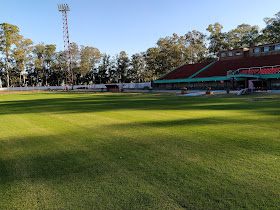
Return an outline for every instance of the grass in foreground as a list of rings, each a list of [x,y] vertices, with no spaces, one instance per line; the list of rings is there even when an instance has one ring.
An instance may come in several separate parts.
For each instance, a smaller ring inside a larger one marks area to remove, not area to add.
[[[44,208],[85,209],[93,208],[102,209],[126,209],[145,208],[160,209],[164,208],[177,209],[185,208],[208,209],[268,208],[279,209],[280,203],[280,95],[221,96],[183,97],[161,94],[105,94],[57,93],[0,94],[0,209],[9,209],[13,208],[24,209]]]

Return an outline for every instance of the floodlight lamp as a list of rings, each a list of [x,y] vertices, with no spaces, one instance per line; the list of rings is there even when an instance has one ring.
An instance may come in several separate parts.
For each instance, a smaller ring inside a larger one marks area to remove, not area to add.
[[[58,6],[58,10],[61,11],[70,11],[70,8],[68,4],[59,4]]]

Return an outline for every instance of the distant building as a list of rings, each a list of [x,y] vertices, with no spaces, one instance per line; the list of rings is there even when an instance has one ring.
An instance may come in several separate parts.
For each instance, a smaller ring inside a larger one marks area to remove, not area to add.
[[[219,59],[215,61],[192,64],[185,64],[176,68],[154,81],[154,87],[161,89],[179,89],[186,86],[189,89],[204,89],[210,86],[214,89],[224,89],[228,88],[233,89],[245,88],[247,87],[257,89],[280,89],[280,43],[272,43],[270,44],[256,46],[252,46],[248,48],[242,48],[224,51],[220,51],[219,55]]]

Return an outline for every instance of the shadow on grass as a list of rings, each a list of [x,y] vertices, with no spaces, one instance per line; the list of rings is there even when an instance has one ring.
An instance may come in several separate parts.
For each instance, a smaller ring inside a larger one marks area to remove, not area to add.
[[[275,162],[266,162],[258,158],[265,155],[267,159],[273,155],[279,154],[280,142],[272,139],[266,139],[256,136],[252,139],[240,138],[241,134],[237,135],[238,131],[228,138],[226,133],[219,134],[216,130],[204,132],[202,137],[198,132],[198,139],[188,139],[187,131],[189,127],[198,128],[202,126],[229,125],[245,125],[250,123],[250,119],[241,120],[214,116],[204,118],[113,124],[92,130],[79,127],[64,134],[79,142],[69,146],[69,141],[62,138],[63,134],[49,136],[45,135],[10,139],[6,142],[0,142],[0,185],[9,185],[14,188],[13,182],[45,180],[55,183],[60,182],[64,183],[72,188],[78,188],[73,180],[78,179],[88,191],[92,190],[92,185],[85,186],[88,180],[98,184],[102,182],[112,183],[121,175],[123,183],[118,186],[112,186],[121,194],[126,194],[125,190],[138,189],[139,184],[132,184],[126,189],[122,188],[123,184],[133,179],[138,183],[144,183],[154,196],[160,192],[166,195],[182,207],[189,208],[203,207],[216,208],[246,208],[275,207],[279,202],[279,190],[272,186],[279,186],[279,179],[274,178],[279,176],[279,163]],[[149,96],[72,94],[64,98],[57,94],[49,99],[36,99],[0,102],[0,114],[53,113],[81,113],[126,110],[176,110],[180,111],[205,110],[244,110],[250,112],[279,116],[279,100],[249,101],[244,97],[209,98],[157,97]],[[98,143],[94,143],[95,139],[84,138],[86,133],[95,132],[105,132],[111,134],[102,139],[98,139]],[[175,127],[184,127],[181,131],[187,133],[181,137],[167,132],[161,133],[162,127],[166,131]],[[152,133],[147,133],[142,136],[132,137],[133,134],[146,129],[154,129]],[[109,199],[107,194],[102,194],[104,190],[96,193]],[[272,119],[262,123],[274,123]],[[121,131],[115,136],[113,131]],[[57,146],[54,141],[61,141]],[[132,135],[124,135],[127,131]],[[239,199],[246,198],[246,202]],[[213,138],[209,141],[208,136]]]
[[[245,167],[237,163],[252,154],[245,154],[240,145],[231,145],[226,143],[228,147],[222,144],[202,142],[191,143],[187,141],[183,141],[178,137],[170,141],[165,141],[158,145],[143,137],[140,142],[133,139],[120,137],[95,145],[87,145],[80,139],[81,145],[69,150],[52,150],[40,152],[38,142],[42,142],[42,149],[49,143],[43,139],[59,139],[60,136],[37,136],[23,139],[10,139],[14,143],[7,152],[14,152],[14,156],[0,159],[0,185],[13,185],[13,182],[28,180],[34,181],[41,180],[46,180],[56,183],[63,183],[73,188],[77,188],[75,180],[86,183],[89,179],[94,183],[115,183],[115,180],[121,178],[125,182],[133,179],[138,183],[145,183],[152,194],[163,193],[183,207],[190,208],[191,206],[208,205],[215,207],[231,207],[231,202],[235,202],[235,206],[251,207],[260,205],[273,207],[277,204],[278,192],[267,190],[266,186],[276,184],[275,180],[263,179],[271,176],[265,165],[261,167],[247,160]],[[29,142],[19,155],[16,151],[19,146],[24,147],[22,141]],[[130,183],[131,194],[140,186],[134,183]],[[242,171],[242,175],[230,174],[231,167],[235,168],[235,172]],[[120,194],[128,192],[121,192],[124,188],[116,186]],[[265,202],[266,198],[272,198],[269,206]],[[239,200],[242,196],[246,197],[246,202]],[[140,124],[136,126],[150,126],[150,124]],[[82,185],[90,190],[92,186]],[[155,123],[155,128],[163,125]],[[178,147],[177,141],[181,141],[181,145]],[[97,192],[104,196],[109,196],[101,192]],[[5,149],[5,145],[1,145],[1,149]],[[159,140],[166,136],[159,136]],[[134,125],[128,129],[134,129]]]
[[[81,174],[92,177],[96,176],[100,176],[105,173],[111,173],[114,169],[113,164],[118,162],[123,166],[127,165],[131,170],[136,169],[140,162],[144,161],[148,162],[153,160],[162,155],[161,157],[172,156],[168,149],[162,153],[158,146],[163,148],[175,148],[181,151],[187,151],[193,147],[201,157],[213,156],[222,158],[229,154],[233,157],[238,156],[239,150],[249,154],[254,153],[259,153],[273,155],[278,155],[280,150],[280,142],[268,138],[264,140],[262,137],[255,136],[248,140],[247,137],[237,131],[230,134],[221,133],[220,135],[210,130],[205,132],[211,140],[210,142],[207,137],[200,138],[201,129],[197,135],[200,140],[188,139],[188,129],[200,128],[202,126],[220,125],[243,124],[247,124],[246,121],[239,122],[238,120],[217,117],[215,118],[205,118],[159,121],[131,123],[112,124],[107,126],[97,127],[93,130],[86,130],[86,128],[69,131],[66,136],[80,136],[73,145],[69,144],[75,140],[67,142],[61,139],[64,133],[57,135],[35,136],[13,139],[9,139],[10,143],[3,141],[0,142],[0,148],[2,151],[15,152],[14,157],[5,159],[0,159],[0,180],[12,180],[28,178],[33,179],[52,179],[55,177],[61,177],[73,174]],[[153,129],[153,132],[146,134],[136,139],[128,136],[114,136],[114,131],[120,131],[133,134],[139,130],[146,130]],[[88,134],[91,132],[107,133],[113,131],[109,139],[103,140],[85,138],[84,130]],[[164,128],[168,130],[180,126],[186,128],[180,131],[181,136],[167,133],[157,133],[157,129]],[[55,149],[57,141],[59,145],[64,144],[68,146],[61,149]],[[146,168],[140,167],[142,171]],[[213,140],[213,135],[217,139]]]
[[[234,96],[226,96],[223,98],[219,96],[210,98],[208,97],[170,97],[147,95],[114,95],[76,94],[72,93],[61,98],[59,94],[54,94],[52,98],[42,99],[32,99],[13,101],[4,101],[0,102],[0,115],[7,114],[43,113],[55,112],[60,113],[79,113],[98,112],[120,110],[181,110],[185,111],[190,110],[244,110],[271,115],[280,115],[280,98],[273,100],[247,100],[247,98]]]

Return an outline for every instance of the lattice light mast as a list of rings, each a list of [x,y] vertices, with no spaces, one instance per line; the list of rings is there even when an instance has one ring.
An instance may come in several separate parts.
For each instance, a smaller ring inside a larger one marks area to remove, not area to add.
[[[58,11],[62,12],[63,22],[63,32],[64,48],[66,56],[66,62],[65,75],[66,85],[72,85],[72,90],[74,85],[72,68],[71,53],[69,37],[68,23],[67,18],[67,12],[70,11],[68,4],[59,4],[58,7]]]

